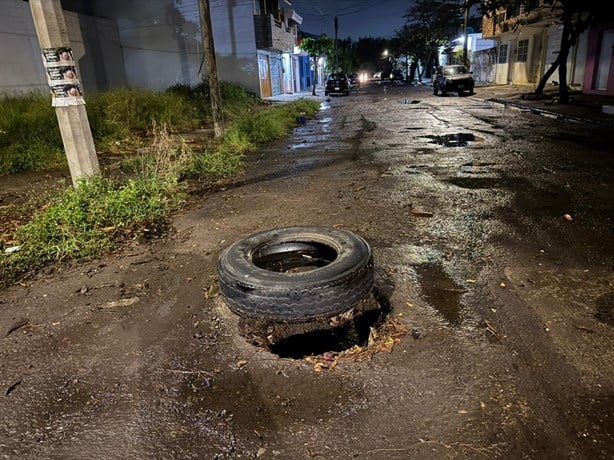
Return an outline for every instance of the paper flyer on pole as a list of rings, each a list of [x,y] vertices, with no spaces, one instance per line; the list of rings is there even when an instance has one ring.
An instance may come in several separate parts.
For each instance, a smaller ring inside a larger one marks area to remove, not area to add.
[[[82,90],[73,56],[72,49],[67,47],[60,47],[58,48],[47,48],[42,50],[42,56],[43,62],[47,76],[47,81],[52,93],[52,106],[56,107],[77,105],[81,105],[85,104]]]

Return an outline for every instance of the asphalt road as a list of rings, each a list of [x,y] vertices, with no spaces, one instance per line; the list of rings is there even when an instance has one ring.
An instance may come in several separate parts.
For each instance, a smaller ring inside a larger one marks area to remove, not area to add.
[[[249,155],[245,175],[223,188],[198,197],[174,221],[174,232],[164,241],[140,244],[99,260],[50,270],[31,281],[5,289],[0,302],[0,414],[0,458],[216,458],[343,459],[472,458],[609,459],[614,456],[612,391],[614,380],[613,169],[611,129],[511,110],[476,97],[433,97],[431,88],[371,84],[349,96],[323,99],[321,111],[281,142]],[[230,312],[215,289],[218,254],[232,242],[260,230],[292,225],[321,225],[345,228],[365,238],[374,252],[377,288],[392,311],[386,323],[360,349],[290,359],[253,346],[238,331],[238,318]]]

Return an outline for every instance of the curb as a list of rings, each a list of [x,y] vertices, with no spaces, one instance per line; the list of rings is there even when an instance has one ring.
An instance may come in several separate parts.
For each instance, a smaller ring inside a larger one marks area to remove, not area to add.
[[[493,98],[485,99],[485,101],[491,102],[502,105],[506,107],[512,107],[530,112],[539,115],[562,120],[568,120],[577,122],[588,123],[603,126],[611,126],[610,124],[598,120],[567,114],[565,114],[550,110],[532,107],[528,105],[503,99]]]

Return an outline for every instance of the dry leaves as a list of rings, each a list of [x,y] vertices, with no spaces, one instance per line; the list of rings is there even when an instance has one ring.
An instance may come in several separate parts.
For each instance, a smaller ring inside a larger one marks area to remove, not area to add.
[[[395,345],[399,343],[404,336],[407,335],[407,327],[391,316],[379,329],[371,328],[367,345],[363,346],[356,345],[348,349],[338,353],[327,352],[320,356],[311,356],[304,359],[308,363],[313,364],[314,371],[319,372],[326,370],[333,370],[340,362],[347,361],[362,361],[370,359],[376,354],[382,352],[391,353]]]

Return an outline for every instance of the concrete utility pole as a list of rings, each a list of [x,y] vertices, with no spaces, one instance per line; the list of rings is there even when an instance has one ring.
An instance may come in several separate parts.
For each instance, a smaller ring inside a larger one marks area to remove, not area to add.
[[[220,91],[212,30],[210,13],[209,0],[199,0],[200,10],[201,30],[204,54],[207,67],[213,120],[215,137],[221,137],[224,132],[224,125]]]
[[[29,0],[30,6],[41,50],[48,81],[53,95],[52,104],[55,108],[60,130],[73,184],[78,186],[77,179],[100,175],[100,170],[78,76],[76,64],[74,62],[60,0]]]

